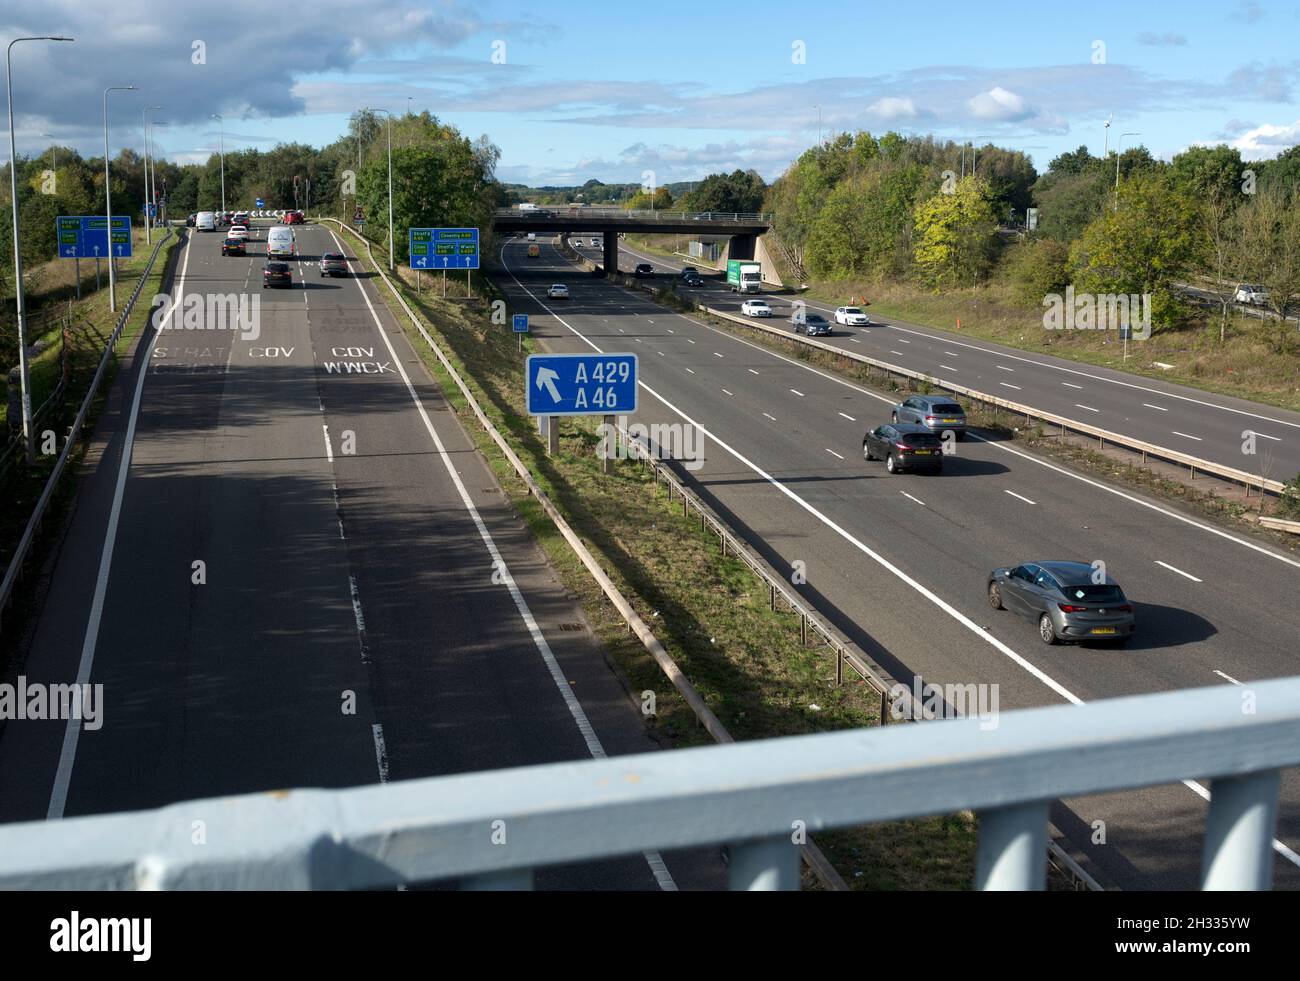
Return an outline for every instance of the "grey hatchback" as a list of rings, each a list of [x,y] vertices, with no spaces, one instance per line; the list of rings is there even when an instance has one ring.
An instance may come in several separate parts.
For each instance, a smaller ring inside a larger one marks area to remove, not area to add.
[[[1073,561],[1044,561],[993,570],[987,582],[987,600],[993,609],[1007,609],[1037,621],[1040,639],[1048,645],[1063,641],[1107,641],[1122,645],[1135,631],[1134,609],[1118,584],[1107,575],[1100,583],[1092,565]]]
[[[963,408],[949,396],[937,395],[913,395],[894,407],[892,414],[893,421],[901,423],[914,423],[924,426],[932,432],[941,433],[948,430],[953,431],[958,439],[963,438],[966,430],[966,419]]]

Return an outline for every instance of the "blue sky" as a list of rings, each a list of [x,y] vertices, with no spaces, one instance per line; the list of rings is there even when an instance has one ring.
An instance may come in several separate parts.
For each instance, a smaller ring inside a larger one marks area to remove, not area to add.
[[[20,44],[15,50],[15,93],[21,151],[33,152],[55,139],[96,153],[102,144],[102,88],[137,83],[142,91],[112,95],[113,148],[140,144],[140,107],[163,104],[156,138],[167,156],[200,160],[218,145],[214,112],[225,118],[226,147],[271,146],[279,139],[327,144],[345,128],[348,110],[365,105],[431,111],[473,137],[485,133],[502,148],[501,178],[521,182],[639,181],[650,170],[658,183],[697,179],[712,171],[752,166],[770,180],[817,137],[819,108],[823,133],[861,128],[987,141],[1028,152],[1042,170],[1056,153],[1084,144],[1100,154],[1110,116],[1109,145],[1141,143],[1163,158],[1197,142],[1232,142],[1248,157],[1270,157],[1300,140],[1300,2],[1258,2],[924,3],[658,3],[650,5],[431,0],[315,0],[305,7],[236,0],[201,7],[148,0],[118,0],[109,26],[82,0],[48,0],[40,6],[3,0],[0,11],[6,34],[67,32],[76,44]]]

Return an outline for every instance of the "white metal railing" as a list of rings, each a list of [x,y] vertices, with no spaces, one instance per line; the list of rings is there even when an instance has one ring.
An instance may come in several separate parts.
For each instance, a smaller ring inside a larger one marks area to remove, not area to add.
[[[642,853],[728,844],[732,889],[797,889],[799,834],[973,809],[981,825],[974,884],[981,889],[1041,889],[1045,886],[1048,807],[1051,800],[1211,777],[1200,882],[1204,889],[1270,888],[1281,768],[1300,764],[1300,677],[1233,686],[1222,686],[1004,713],[992,729],[980,718],[838,732],[397,782],[339,790],[297,790],[183,803],[154,810],[0,826],[0,889],[355,889],[449,880],[468,888],[529,888],[536,868]],[[205,844],[196,845],[192,836],[196,813],[206,822]]]

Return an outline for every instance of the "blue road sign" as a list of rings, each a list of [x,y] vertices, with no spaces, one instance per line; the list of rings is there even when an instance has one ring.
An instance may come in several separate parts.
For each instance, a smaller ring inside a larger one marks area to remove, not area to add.
[[[152,218],[156,216],[156,208],[154,204],[150,203],[146,205],[148,217]]]
[[[637,407],[637,355],[633,354],[533,354],[527,358],[526,389],[528,412],[533,415],[598,415],[635,412]]]
[[[110,253],[105,216],[57,216],[56,221],[56,232],[59,258],[108,258]],[[130,216],[112,216],[112,256],[125,258],[133,256]]]
[[[479,228],[412,228],[408,230],[409,236],[409,260],[411,269],[480,269],[479,242]]]
[[[528,315],[524,314],[516,314],[512,316],[512,328],[514,333],[529,333],[529,322]]]
[[[265,207],[265,203],[263,198],[258,197],[255,201],[255,208],[261,209]]]

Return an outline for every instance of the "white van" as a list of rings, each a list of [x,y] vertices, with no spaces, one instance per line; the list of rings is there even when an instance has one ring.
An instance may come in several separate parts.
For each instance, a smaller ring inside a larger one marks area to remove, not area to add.
[[[267,258],[296,258],[296,239],[293,229],[287,226],[279,225],[271,227],[267,235]]]
[[[215,214],[210,211],[198,212],[195,219],[195,231],[215,231],[216,227]]]

